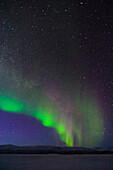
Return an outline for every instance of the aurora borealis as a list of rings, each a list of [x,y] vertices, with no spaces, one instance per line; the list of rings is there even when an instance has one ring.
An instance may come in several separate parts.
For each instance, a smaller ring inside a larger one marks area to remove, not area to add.
[[[68,102],[67,101],[63,101],[64,99],[61,94],[60,90],[55,89],[55,87],[52,88],[52,90],[48,88],[48,92],[47,90],[43,91],[33,87],[25,86],[25,81],[23,78],[21,83],[19,79],[18,78],[19,87],[16,83],[14,78],[13,80],[13,77],[11,77],[5,80],[4,79],[4,84],[6,80],[9,85],[9,86],[6,93],[5,91],[0,94],[0,109],[4,111],[11,112],[17,114],[26,114],[31,116],[41,121],[41,122],[44,126],[54,128],[57,132],[59,134],[60,140],[64,142],[68,146],[88,146],[92,147],[98,144],[102,139],[103,126],[103,122],[101,114],[101,109],[100,111],[98,105],[96,102],[93,95],[91,98],[90,95],[85,96],[85,95],[81,97],[79,93],[79,89],[74,95],[76,96],[73,96],[73,100]],[[4,73],[4,76],[9,74],[13,74],[11,70],[11,69]],[[15,87],[11,87],[13,83],[14,84],[16,85],[16,90]],[[20,76],[15,74],[15,78]],[[10,86],[9,81],[13,82]],[[23,92],[21,95],[21,88]],[[31,83],[27,81],[28,85],[29,84]],[[56,91],[55,93],[53,92]],[[29,98],[27,97],[30,96]]]
[[[110,25],[111,23],[110,10],[108,15],[105,13],[107,4],[101,1],[90,4],[90,1],[80,3],[81,1],[68,3],[55,1],[46,1],[46,2],[31,0],[29,3],[22,0],[5,2],[0,2],[0,26],[1,30],[0,39],[0,123],[0,144],[9,144],[9,143],[21,145],[56,145],[69,146],[92,147],[108,145],[112,145],[113,136],[112,131],[113,112],[112,114],[113,100],[112,92],[113,90],[113,68],[112,56],[113,50],[111,36],[112,33]],[[99,12],[101,7],[103,12]]]
[[[57,96],[51,96],[51,98],[48,97],[48,95],[44,95],[40,93],[37,93],[37,90],[31,89],[31,95],[30,92],[26,87],[26,91],[25,95],[30,96],[34,94],[33,98],[27,99],[23,99],[23,95],[22,98],[22,102],[20,98],[16,98],[17,90],[16,93],[12,95],[5,95],[4,93],[0,95],[0,109],[4,111],[16,113],[14,114],[26,114],[32,116],[37,119],[41,121],[44,126],[53,128],[57,131],[59,135],[61,140],[65,142],[67,146],[95,146],[102,138],[103,122],[99,109],[97,105],[94,101],[92,101],[90,97],[82,97],[82,99],[80,99],[77,95],[77,99],[75,96],[75,101],[73,106],[68,106],[68,102],[66,106],[61,105],[63,103],[54,98]],[[83,142],[82,140],[84,132],[85,131],[87,131],[87,135],[85,136]],[[68,112],[70,112],[70,115],[68,115]],[[9,88],[10,90],[10,85]],[[84,124],[85,121],[85,126]]]

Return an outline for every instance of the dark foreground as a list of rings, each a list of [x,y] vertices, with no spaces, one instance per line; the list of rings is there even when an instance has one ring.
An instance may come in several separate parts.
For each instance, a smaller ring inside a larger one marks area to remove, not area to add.
[[[0,154],[0,170],[113,170],[113,155],[100,155],[102,154],[96,155],[68,155],[42,154]]]

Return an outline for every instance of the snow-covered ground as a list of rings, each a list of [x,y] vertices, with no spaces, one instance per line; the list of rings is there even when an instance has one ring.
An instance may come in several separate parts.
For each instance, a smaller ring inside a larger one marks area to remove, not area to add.
[[[113,154],[109,155],[71,155],[45,154],[0,154],[0,170],[113,170]]]

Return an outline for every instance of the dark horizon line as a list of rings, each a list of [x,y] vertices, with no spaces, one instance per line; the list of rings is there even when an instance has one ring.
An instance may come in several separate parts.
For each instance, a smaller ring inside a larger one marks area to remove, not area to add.
[[[54,146],[41,145],[33,146],[18,146],[10,144],[11,145],[0,145],[0,154],[113,154],[113,146],[111,147],[97,147],[93,148],[77,147],[70,147]]]
[[[0,148],[2,146],[9,146],[22,147],[39,147],[43,146],[48,147],[54,147],[67,148],[84,148],[89,149],[102,148],[113,148],[113,146],[112,145],[106,146],[100,146],[92,147],[78,146],[68,146],[54,145],[41,145],[43,144],[37,145],[39,144],[35,145],[23,145],[9,144],[0,144]]]

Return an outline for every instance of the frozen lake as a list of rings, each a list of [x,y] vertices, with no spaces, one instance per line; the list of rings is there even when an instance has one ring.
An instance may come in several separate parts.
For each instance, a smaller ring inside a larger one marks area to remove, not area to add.
[[[44,155],[40,154],[0,154],[0,170],[113,170],[113,155],[59,155],[47,154],[49,155],[43,154]]]

